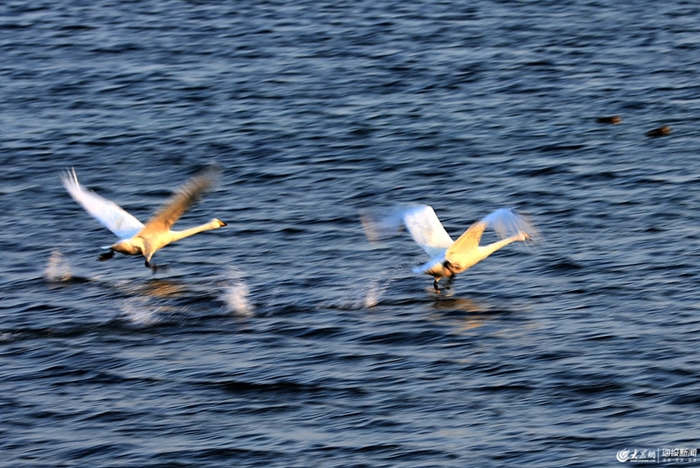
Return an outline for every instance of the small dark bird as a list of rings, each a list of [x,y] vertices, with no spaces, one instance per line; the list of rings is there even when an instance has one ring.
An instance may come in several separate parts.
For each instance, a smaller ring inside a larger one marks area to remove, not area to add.
[[[599,123],[616,125],[622,123],[622,119],[620,116],[616,115],[615,116],[611,116],[599,117],[595,120]]]
[[[659,137],[668,135],[672,132],[672,128],[668,125],[664,125],[664,126],[651,130],[646,133],[646,136],[651,137]]]

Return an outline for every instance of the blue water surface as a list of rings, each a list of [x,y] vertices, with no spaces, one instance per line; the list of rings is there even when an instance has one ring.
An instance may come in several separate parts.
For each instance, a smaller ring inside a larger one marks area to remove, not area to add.
[[[700,5],[684,1],[650,2],[390,1],[157,1],[10,1],[0,4],[0,253],[0,448],[3,466],[391,467],[612,466],[620,450],[698,447],[700,395],[699,240],[700,214]],[[537,246],[510,245],[458,277],[449,293],[433,294],[431,277],[413,274],[411,267],[429,259],[406,233],[376,245],[367,241],[357,215],[362,209],[429,203],[453,237],[496,208],[511,207],[526,213],[542,234]],[[121,256],[104,263],[95,259],[115,238],[71,199],[61,185],[60,172],[74,166],[81,183],[145,221],[191,175],[213,162],[223,168],[222,182],[176,225],[197,225],[217,216],[229,226],[170,245],[153,258],[171,269],[152,274],[141,259]],[[654,139],[645,133],[666,124],[671,134]],[[617,126],[596,120],[614,114],[623,119]]]

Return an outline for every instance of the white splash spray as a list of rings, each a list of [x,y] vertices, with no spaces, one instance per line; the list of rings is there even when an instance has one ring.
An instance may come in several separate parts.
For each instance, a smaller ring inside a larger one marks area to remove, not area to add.
[[[47,280],[54,283],[69,281],[72,277],[72,271],[69,263],[60,250],[54,249],[51,253],[44,271],[44,275]]]
[[[392,280],[391,278],[380,278],[376,277],[371,279],[361,280],[354,278],[348,283],[338,287],[339,294],[337,299],[323,301],[321,306],[345,310],[358,310],[369,309],[378,305],[380,301]]]
[[[141,297],[132,297],[132,298],[125,299],[121,305],[121,311],[124,318],[131,323],[138,325],[150,325],[160,322],[157,316],[159,309],[157,306],[153,306],[147,298]]]
[[[371,282],[365,295],[363,304],[364,308],[371,308],[377,305],[384,293],[388,287],[392,280],[390,279],[383,280],[374,280]]]
[[[249,287],[244,278],[243,272],[236,268],[229,268],[227,275],[228,277],[225,281],[222,293],[221,298],[226,304],[228,308],[232,313],[243,316],[249,316],[253,315],[253,307],[249,300]]]
[[[6,332],[8,333],[0,333],[0,343],[11,342],[18,334],[10,332]]]

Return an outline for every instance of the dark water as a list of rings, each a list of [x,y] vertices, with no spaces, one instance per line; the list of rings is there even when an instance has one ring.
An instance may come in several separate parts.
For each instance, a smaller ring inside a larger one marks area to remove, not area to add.
[[[694,2],[523,2],[511,1],[375,2],[15,1],[0,5],[0,160],[4,171],[0,184],[0,466],[438,467],[489,466],[611,466],[618,450],[700,446],[699,192],[700,174],[700,5]],[[511,245],[457,278],[453,295],[437,297],[427,291],[432,279],[411,274],[410,266],[428,260],[407,235],[377,246],[366,241],[356,215],[360,209],[415,202],[431,204],[453,236],[497,207],[512,206],[528,213],[545,240],[534,250]],[[60,184],[60,170],[73,166],[84,184],[145,220],[174,188],[211,161],[225,169],[221,185],[180,221],[183,227],[218,217],[230,226],[170,246],[154,256],[171,270],[152,275],[139,259],[121,256],[103,264],[94,259],[114,238],[70,199]],[[666,138],[648,138],[644,133],[663,124],[674,128]],[[596,123],[604,115],[621,115],[621,125]]]

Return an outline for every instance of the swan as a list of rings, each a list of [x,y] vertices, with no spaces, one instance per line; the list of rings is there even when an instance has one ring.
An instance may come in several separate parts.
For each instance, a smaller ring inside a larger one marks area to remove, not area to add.
[[[157,211],[145,225],[115,203],[100,196],[94,192],[86,189],[79,183],[75,169],[62,173],[62,181],[65,188],[75,201],[79,204],[91,215],[122,240],[108,247],[109,251],[100,255],[99,260],[103,261],[113,258],[115,251],[127,255],[144,255],[145,265],[154,272],[159,268],[150,262],[156,251],[171,243],[198,233],[219,228],[227,225],[222,220],[214,219],[205,224],[180,231],[172,231],[171,227],[199,198],[204,191],[212,187],[219,173],[216,168],[209,168],[190,179]]]
[[[455,275],[463,272],[486,258],[496,251],[514,242],[532,239],[536,236],[536,230],[531,224],[513,210],[505,208],[498,209],[472,225],[454,242],[440,222],[432,207],[425,205],[419,205],[395,209],[382,213],[375,211],[364,211],[360,213],[360,218],[365,234],[370,241],[374,242],[390,236],[400,229],[403,224],[416,242],[432,259],[426,263],[412,269],[416,273],[424,273],[434,277],[433,287],[436,292],[440,291],[438,283],[442,278],[449,278],[449,284],[453,281]],[[484,246],[479,245],[483,233],[488,226],[492,226],[501,240]]]

